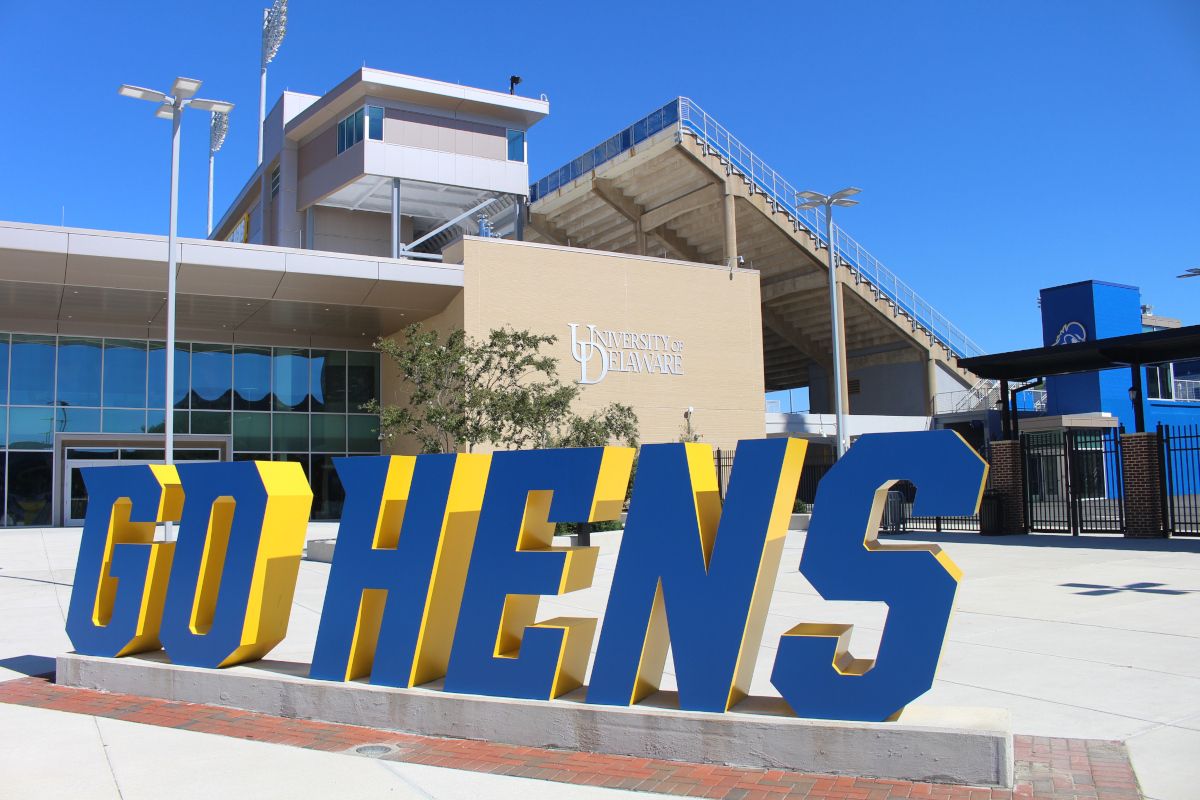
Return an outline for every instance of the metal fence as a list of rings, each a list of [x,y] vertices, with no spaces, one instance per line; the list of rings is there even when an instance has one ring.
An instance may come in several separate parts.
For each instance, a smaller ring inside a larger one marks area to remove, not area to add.
[[[819,482],[834,464],[835,460],[831,453],[820,450],[814,451],[810,449],[805,458],[801,473],[797,497],[797,501],[810,506],[814,503]],[[733,467],[735,454],[733,450],[723,450],[719,448],[714,451],[714,463],[716,468],[719,492],[722,498],[726,496]]]
[[[1175,535],[1200,535],[1200,425],[1180,426],[1170,426],[1159,424],[1158,431],[1161,450],[1163,519],[1165,532]]]
[[[913,513],[917,488],[910,482],[898,481],[889,491],[881,526],[883,530],[894,532],[919,531],[948,532],[981,532],[981,515],[985,516],[989,513],[998,513],[995,505],[988,503],[981,505],[980,513],[963,516],[920,516]],[[990,528],[997,529],[1001,527],[998,522]]]
[[[1125,531],[1124,494],[1120,438],[1121,428],[1073,429],[1021,434],[1026,519],[1029,530],[1041,532],[1094,533],[1119,533]]]

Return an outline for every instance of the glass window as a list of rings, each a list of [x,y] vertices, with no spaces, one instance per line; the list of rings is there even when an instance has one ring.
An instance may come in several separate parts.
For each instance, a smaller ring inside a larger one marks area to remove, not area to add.
[[[58,410],[58,419],[57,430],[65,432],[85,432],[92,433],[101,432],[101,409],[64,407]],[[144,413],[139,411],[138,415]]]
[[[161,409],[165,408],[165,371],[166,365],[165,342],[150,342],[148,357],[148,381],[147,385],[148,407]],[[189,345],[185,343],[177,343],[174,359],[174,407],[187,409],[190,384],[190,354]]]
[[[311,419],[312,442],[311,449],[315,452],[328,452],[341,453],[346,451],[346,416],[339,414],[312,414]]]
[[[521,162],[525,162],[525,131],[509,129],[507,132],[508,160]]]
[[[348,420],[348,451],[359,453],[380,453],[379,430],[379,418],[374,415],[349,415]]]
[[[147,412],[146,433],[165,434],[165,414],[163,409],[151,409]],[[189,415],[187,411],[177,410],[173,412],[174,418],[174,432],[177,434],[189,432]]]
[[[364,135],[364,112],[361,108],[342,120],[338,126],[338,153],[343,152],[362,140]]]
[[[368,402],[379,398],[380,387],[379,378],[380,367],[379,352],[355,352],[348,352],[348,411],[357,412],[362,410],[362,406]]]
[[[233,416],[233,444],[234,450],[243,451],[248,450],[267,451],[271,449],[270,437],[271,433],[271,419],[269,413],[237,412]]]
[[[231,404],[233,375],[232,366],[232,350],[229,346],[201,344],[195,344],[192,349],[191,380],[191,408],[196,409],[211,409],[228,410]]]
[[[273,449],[277,452],[300,451],[309,451],[309,415],[301,413],[277,413],[273,415]]]
[[[54,378],[56,347],[55,337],[13,334],[12,338],[11,359],[10,404],[51,405],[54,400]]]
[[[368,106],[369,128],[369,139],[383,141],[383,130],[384,108],[376,106]]]
[[[51,449],[55,427],[55,408],[48,406],[27,408],[15,407],[9,408],[9,449],[37,450]]]
[[[146,421],[146,415],[144,410],[115,409],[105,409],[103,413],[103,432],[108,433],[145,433]]]
[[[191,417],[191,434],[202,434],[223,435],[231,433],[231,416],[229,412],[214,412],[210,411],[200,412],[193,411]]]
[[[346,351],[314,350],[310,360],[310,369],[312,393],[312,411],[346,412],[346,383],[347,355]]]
[[[270,348],[237,347],[234,356],[234,385],[235,389],[234,408],[240,410],[270,410],[271,362]]]
[[[9,340],[8,334],[0,334],[0,405],[7,404],[8,380]],[[2,510],[2,501],[0,501],[0,510]],[[3,459],[0,459],[0,464],[2,464]]]
[[[0,407],[0,451],[7,447],[7,409]],[[0,453],[0,466],[3,462],[3,454]],[[0,511],[2,511],[3,505],[2,499],[0,499]],[[0,487],[4,483],[0,479]]]
[[[271,172],[270,187],[270,194],[272,198],[276,197],[279,193],[281,177],[280,168],[277,164]]]
[[[7,521],[9,525],[28,526],[45,526],[51,523],[53,453],[10,453],[8,457],[7,474]]]
[[[335,468],[333,455],[314,454],[311,458],[310,481],[314,495],[312,510],[312,518],[319,520],[337,519],[341,517],[345,494],[344,490]]]
[[[112,407],[135,408],[146,408],[147,350],[146,342],[106,339],[104,343],[103,376],[103,405]]]
[[[275,348],[272,364],[274,395],[274,409],[278,411],[308,411],[309,379],[308,349]]]
[[[63,337],[59,339],[57,394],[58,404],[66,406],[100,406],[101,384],[101,366],[102,344],[101,340]]]

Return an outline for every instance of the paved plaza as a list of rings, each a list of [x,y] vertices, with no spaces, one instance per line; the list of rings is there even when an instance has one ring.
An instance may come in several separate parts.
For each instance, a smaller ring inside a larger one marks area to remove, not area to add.
[[[1155,800],[1189,800],[1200,780],[1200,632],[1200,541],[1041,536],[983,537],[971,534],[907,534],[940,542],[965,572],[935,688],[918,702],[926,705],[1003,707],[1012,712],[1014,730],[1027,750],[1066,739],[1125,741],[1144,795]],[[440,798],[469,797],[651,797],[655,795],[563,784],[466,767],[469,771],[389,759],[368,759],[306,744],[309,733],[254,742],[185,721],[173,726],[156,717],[106,713],[104,704],[54,711],[55,701],[5,699],[32,693],[27,677],[52,671],[54,655],[71,650],[63,628],[79,538],[78,529],[25,529],[0,534],[0,681],[27,681],[0,685],[0,797],[208,797],[223,791],[265,797],[338,796]],[[886,611],[879,603],[825,603],[796,571],[804,534],[790,533],[753,686],[755,694],[774,694],[768,678],[778,635],[799,621],[855,623],[854,655],[869,655],[877,645]],[[306,560],[301,566],[289,636],[271,658],[309,663],[329,565]],[[543,603],[541,616],[602,615],[620,534],[597,535],[602,552],[593,588]],[[309,539],[332,536],[336,526],[313,524]]]

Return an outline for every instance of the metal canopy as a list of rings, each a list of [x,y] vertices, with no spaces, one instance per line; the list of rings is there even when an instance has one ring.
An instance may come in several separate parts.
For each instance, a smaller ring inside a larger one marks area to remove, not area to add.
[[[1134,365],[1146,365],[1200,358],[1200,324],[1179,328],[1100,339],[1089,342],[1052,346],[958,359],[959,365],[984,378],[1011,380],[1026,380],[1048,376],[1070,374]]]

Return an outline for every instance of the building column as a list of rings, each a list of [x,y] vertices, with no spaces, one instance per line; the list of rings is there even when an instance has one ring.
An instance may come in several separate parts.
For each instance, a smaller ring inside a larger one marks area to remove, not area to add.
[[[730,184],[730,180],[727,176],[724,187],[723,207],[724,227],[724,265],[731,269],[736,268],[736,260],[738,252],[736,221],[735,198]]]
[[[999,496],[1002,512],[1004,533],[1026,533],[1027,529],[1025,517],[1024,484],[1022,477],[1021,449],[1019,440],[1013,439],[991,441],[988,448],[989,475],[992,491]]]
[[[1165,538],[1162,503],[1163,493],[1161,459],[1161,448],[1157,432],[1134,432],[1120,435],[1125,515],[1125,537],[1130,538]]]
[[[643,256],[647,255],[647,237],[640,216],[635,224],[636,253]]]
[[[937,386],[937,365],[931,349],[927,354],[926,363],[926,373],[925,377],[927,400],[927,412],[931,417],[937,413],[936,401],[936,397],[938,393]]]
[[[305,209],[304,234],[304,239],[303,248],[311,250],[315,249],[315,206],[310,206]]]
[[[391,238],[391,258],[400,258],[402,241],[400,195],[400,178],[393,178],[391,190],[391,212],[390,216]]]

